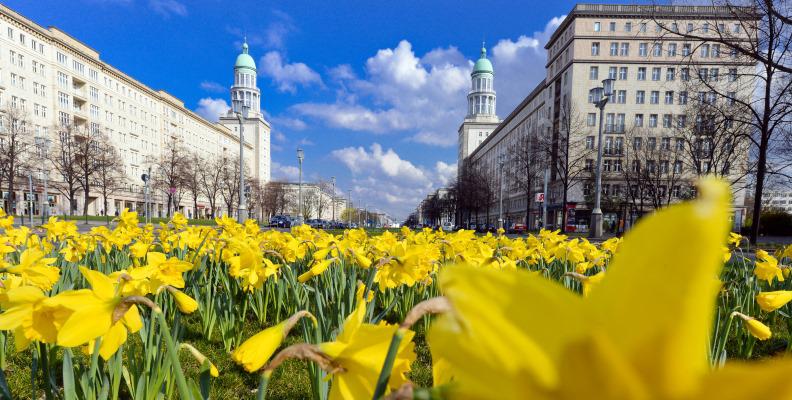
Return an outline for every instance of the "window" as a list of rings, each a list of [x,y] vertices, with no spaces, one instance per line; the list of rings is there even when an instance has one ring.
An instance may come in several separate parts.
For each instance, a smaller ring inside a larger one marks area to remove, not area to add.
[[[668,46],[668,56],[671,57],[675,57],[677,54],[677,44],[675,43],[670,43]]]
[[[93,69],[89,69],[89,75],[90,79],[94,81],[98,81],[98,73],[97,71]]]
[[[702,44],[700,48],[700,57],[704,58],[708,58],[710,55],[710,45],[708,44]]]
[[[705,22],[702,26],[702,32],[704,33],[708,33],[709,31],[709,23]]]
[[[588,113],[587,116],[587,126],[592,127],[596,125],[596,113]]]
[[[656,138],[654,137],[649,137],[647,140],[647,148],[650,150],[654,151],[656,148]]]
[[[616,22],[610,22],[609,25],[609,31],[611,32],[615,32],[616,30]]]
[[[672,115],[670,114],[664,114],[663,117],[663,128],[671,128],[672,126]],[[669,148],[670,146],[670,141],[669,143]],[[666,139],[668,138],[664,138],[664,140]]]
[[[632,22],[626,22],[625,25],[625,32],[631,32],[632,30]]]
[[[73,60],[73,69],[78,73],[81,75],[84,75],[84,64],[81,63],[76,60]]]
[[[713,44],[711,48],[711,56],[714,58],[719,58],[720,56],[720,44]]]
[[[648,49],[648,43],[639,43],[639,56],[644,57],[645,57],[649,54],[648,53],[647,47]]]
[[[730,68],[729,70],[728,77],[728,81],[731,82],[736,82],[737,78],[737,69],[735,68]]]
[[[612,168],[611,166],[612,164],[612,160],[610,159],[606,159],[604,160],[603,161],[603,172],[610,172]],[[603,187],[604,191],[603,189],[604,194],[608,193],[609,184],[604,184]],[[605,149],[609,154],[610,150],[611,149]],[[607,139],[610,140],[610,138]]]
[[[600,50],[600,43],[598,42],[592,42],[591,49],[591,55],[594,56],[599,56]]]
[[[609,67],[609,69],[608,78],[613,79],[617,79],[617,67]]]
[[[593,170],[594,160],[592,159],[586,159],[585,162],[585,170],[588,172],[592,172]],[[588,184],[589,186],[591,185],[589,184]]]
[[[681,56],[686,57],[690,55],[691,53],[691,44],[687,43],[686,43],[684,44],[683,44]]]
[[[666,91],[665,94],[665,104],[667,105],[671,105],[673,104],[674,96],[674,92],[672,91]]]
[[[645,102],[645,91],[643,90],[638,90],[640,91],[636,91],[636,104],[644,104]]]
[[[640,172],[640,161],[638,160],[633,160],[631,166],[632,172],[636,173]],[[637,191],[635,187],[633,187],[633,193],[636,193]]]
[[[717,82],[719,78],[719,69],[717,68],[711,68],[710,71],[709,80],[715,82]]]
[[[646,80],[646,67],[639,67],[638,70],[637,76],[637,80],[641,81]]]
[[[727,104],[730,105],[734,105],[736,101],[736,92],[728,92],[727,95]]]
[[[683,81],[689,81],[690,77],[689,70],[690,69],[686,67],[680,69],[680,79]]]
[[[7,34],[8,38],[13,40],[14,36],[13,28],[9,27],[7,29]]]
[[[688,102],[688,95],[687,91],[680,91],[679,94],[679,99],[678,103],[681,105],[686,105]]]
[[[658,81],[660,80],[661,72],[661,68],[659,67],[655,67],[653,68],[652,69],[652,80],[654,81]]]
[[[667,160],[661,160],[660,163],[660,173],[665,174],[669,173],[669,161]],[[661,185],[661,193],[665,193],[665,187]]]
[[[615,42],[611,42],[610,45],[610,56],[616,56],[618,55],[618,51],[619,43]]]
[[[596,32],[600,32],[601,30],[601,23],[599,22],[594,22],[593,30]]]
[[[673,32],[677,32],[679,31],[678,24],[676,23],[672,23],[671,25],[671,29],[669,29]]]
[[[688,33],[690,33],[694,31],[694,27],[693,23],[687,23],[687,27],[686,28]]]
[[[637,151],[641,149],[642,145],[642,138],[640,137],[634,137],[633,140],[633,150]]]
[[[667,68],[666,73],[666,80],[669,81],[674,81],[675,79],[675,68]]]
[[[636,127],[643,127],[644,122],[644,115],[642,114],[635,114],[634,125]]]
[[[680,138],[676,138],[675,143],[675,149],[678,151],[684,150],[684,146],[685,142],[684,139]]]
[[[58,98],[60,107],[64,109],[69,109],[70,102],[70,98],[67,94],[62,92],[58,92]]]
[[[707,81],[708,77],[709,73],[708,75],[709,69],[707,68],[700,68],[698,71],[699,79],[702,81]]]
[[[626,80],[628,75],[628,68],[626,67],[620,67],[619,70],[618,79],[621,80]]]
[[[617,93],[616,103],[619,104],[625,104],[626,102],[626,90],[619,90]]]
[[[620,48],[620,56],[629,56],[629,43],[621,43]]]
[[[682,162],[678,160],[674,162],[673,172],[677,174],[681,173],[682,171]],[[679,197],[679,186],[674,186],[674,195],[675,197]]]
[[[90,87],[90,97],[92,102],[98,103],[99,101],[99,93],[98,89],[94,87]]]
[[[650,114],[649,119],[649,126],[650,128],[654,128],[657,127],[658,121],[658,115],[656,114]]]
[[[654,43],[653,46],[653,55],[654,57],[658,57],[662,56],[662,44],[660,43]]]
[[[57,52],[57,60],[60,64],[65,65],[66,65],[67,61],[67,56],[64,54],[60,52]]]
[[[592,80],[598,80],[598,67],[596,66],[591,66],[590,68],[589,79]]]
[[[586,149],[594,149],[594,143],[595,139],[594,136],[587,136],[586,139],[585,143]]]
[[[639,28],[639,32],[644,33],[647,31],[647,24],[645,23],[640,23]]]
[[[62,72],[58,71],[57,74],[58,83],[59,87],[64,88],[68,88],[68,76]]]

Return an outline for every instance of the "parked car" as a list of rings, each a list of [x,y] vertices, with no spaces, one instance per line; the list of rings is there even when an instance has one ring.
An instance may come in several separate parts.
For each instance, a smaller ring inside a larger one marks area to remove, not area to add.
[[[449,221],[446,221],[448,222],[444,222],[441,226],[441,229],[444,231],[453,231],[454,229],[454,224]]]
[[[514,223],[509,226],[508,232],[511,233],[516,233],[518,234],[525,233],[527,229],[526,225],[525,225],[521,223]]]
[[[310,219],[306,221],[307,224],[313,228],[318,229],[326,228],[325,227],[325,222],[320,219]]]
[[[269,222],[269,227],[286,228],[290,228],[292,224],[291,220],[288,216],[282,215],[276,215],[271,218]]]

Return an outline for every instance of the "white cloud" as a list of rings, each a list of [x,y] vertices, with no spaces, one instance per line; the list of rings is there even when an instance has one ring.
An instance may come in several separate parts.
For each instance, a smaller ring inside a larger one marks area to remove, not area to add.
[[[261,57],[259,64],[259,73],[272,79],[279,91],[286,92],[295,93],[298,85],[305,87],[315,84],[323,87],[322,79],[319,74],[305,64],[300,62],[294,63],[284,62],[283,58],[280,52],[276,51],[270,51]]]
[[[199,100],[198,107],[195,111],[198,114],[209,121],[216,122],[220,116],[225,114],[230,108],[226,100],[222,99],[206,97]]]
[[[409,141],[435,146],[452,147],[456,145],[457,128],[466,114],[466,96],[470,83],[470,74],[473,63],[454,46],[434,49],[420,56],[415,53],[409,40],[402,40],[393,48],[380,49],[364,63],[364,76],[358,77],[350,65],[344,64],[330,69],[328,74],[338,86],[334,103],[304,103],[293,106],[290,110],[296,114],[320,120],[332,127],[379,134],[397,132],[407,132]],[[546,56],[543,46],[554,30],[563,20],[564,16],[551,19],[542,31],[512,39],[501,39],[491,50],[490,54],[495,70],[495,88],[498,94],[499,115],[504,118],[544,77]]]
[[[179,1],[175,0],[149,0],[149,6],[152,10],[166,18],[174,15],[181,16],[186,16],[188,12],[186,6]]]
[[[272,176],[274,180],[289,181],[294,181],[298,180],[299,174],[299,169],[297,166],[287,165],[283,165],[277,162],[273,161],[271,167]]]
[[[202,89],[209,92],[222,93],[228,91],[228,89],[223,85],[219,83],[212,81],[204,81],[200,83],[201,90]]]
[[[434,169],[416,165],[409,161],[404,159],[392,149],[383,149],[379,143],[373,143],[368,149],[361,147],[348,147],[335,150],[331,152],[331,156],[346,166],[352,174],[353,201],[357,203],[361,202],[373,205],[382,205],[387,211],[399,216],[408,214],[422,198],[434,188],[445,184],[456,172],[456,166],[442,162],[437,162]]]
[[[284,46],[285,37],[290,33],[296,29],[291,16],[280,10],[272,10],[273,15],[275,16],[275,20],[270,23],[264,34],[264,44],[272,48],[283,48]]]
[[[273,124],[279,127],[283,127],[298,131],[303,130],[307,128],[307,124],[302,120],[298,118],[282,117],[271,117],[270,120]]]
[[[497,42],[491,51],[493,67],[495,71],[495,79],[494,84],[497,95],[498,114],[503,118],[511,112],[539,83],[546,75],[545,65],[546,61],[546,53],[544,46],[554,31],[564,20],[565,16],[553,17],[546,25],[543,31],[534,32],[531,36],[521,35],[516,40],[508,39],[503,39]]]
[[[285,142],[287,139],[285,135],[282,132],[278,131],[273,131],[273,134],[276,141],[281,142]]]

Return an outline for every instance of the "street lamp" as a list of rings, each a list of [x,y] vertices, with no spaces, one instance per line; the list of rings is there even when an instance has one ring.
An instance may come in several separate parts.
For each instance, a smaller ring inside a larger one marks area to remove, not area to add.
[[[239,195],[238,216],[237,221],[242,224],[247,219],[246,204],[246,200],[244,194],[244,164],[243,153],[244,145],[243,118],[245,121],[248,117],[250,107],[243,99],[236,99],[232,101],[233,111],[237,117],[239,124],[239,142],[240,146],[239,153]]]
[[[301,192],[302,192],[302,165],[304,158],[304,153],[302,149],[298,147],[297,152],[297,157],[299,165],[299,171],[298,194],[298,216],[302,216],[302,210],[303,208]]]
[[[596,107],[600,110],[599,121],[599,128],[597,146],[597,161],[595,175],[595,204],[591,214],[590,227],[590,238],[601,238],[603,234],[603,217],[601,207],[601,191],[602,169],[602,161],[603,121],[604,109],[613,94],[614,79],[609,78],[602,81],[602,87],[594,88],[590,90],[590,96]]]
[[[499,212],[498,229],[504,229],[503,210],[503,168],[505,164],[506,160],[506,155],[502,152],[498,157],[499,175],[500,179],[499,192]]]
[[[42,168],[43,188],[44,193],[43,194],[42,219],[42,224],[45,222],[49,215],[48,181],[48,176],[49,170]],[[48,154],[49,148],[51,141],[49,138],[43,137],[41,138],[37,138],[36,143],[39,149],[41,157],[46,160],[48,158]]]
[[[347,228],[351,227],[352,219],[351,213],[352,213],[351,209],[352,205],[351,199],[351,195],[352,189],[348,190],[348,201],[347,205],[348,215],[348,223]]]
[[[331,197],[332,209],[332,223],[335,223],[335,206],[336,200],[335,191],[336,179],[333,175],[333,177],[331,177],[332,189]]]

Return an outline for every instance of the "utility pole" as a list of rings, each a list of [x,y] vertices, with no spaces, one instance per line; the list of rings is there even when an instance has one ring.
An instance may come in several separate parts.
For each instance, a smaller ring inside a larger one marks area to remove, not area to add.
[[[603,87],[592,88],[590,92],[592,97],[596,102],[596,107],[600,110],[599,131],[598,135],[597,152],[595,195],[595,204],[591,214],[590,229],[590,238],[601,238],[603,233],[603,217],[601,207],[602,153],[603,153],[602,145],[603,137],[603,121],[604,109],[613,93],[614,79],[607,78],[602,81]],[[563,212],[567,212],[565,204]]]

